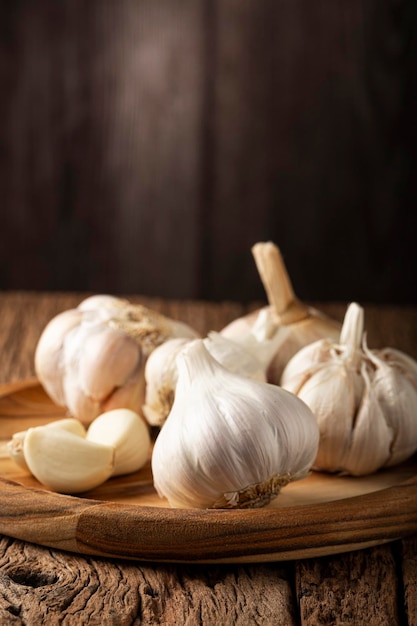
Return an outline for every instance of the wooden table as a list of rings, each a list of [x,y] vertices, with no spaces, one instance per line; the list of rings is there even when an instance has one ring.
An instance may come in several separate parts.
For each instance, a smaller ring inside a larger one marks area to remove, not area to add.
[[[258,624],[275,626],[362,625],[417,626],[417,535],[384,545],[348,553],[296,561],[257,564],[197,565],[155,564],[83,556],[30,544],[0,535],[0,625],[79,624],[115,625],[146,624],[227,625],[236,624],[244,626]],[[54,315],[77,304],[86,294],[6,292],[0,294],[0,384],[25,379],[34,375],[33,360],[34,350],[41,330]],[[371,347],[394,346],[417,358],[417,307],[378,307],[362,303],[365,308],[368,343]],[[258,304],[244,306],[237,303],[217,303],[166,301],[137,297],[130,298],[194,325],[202,334],[210,329],[217,329]],[[323,310],[341,320],[345,311],[345,303],[320,305]]]

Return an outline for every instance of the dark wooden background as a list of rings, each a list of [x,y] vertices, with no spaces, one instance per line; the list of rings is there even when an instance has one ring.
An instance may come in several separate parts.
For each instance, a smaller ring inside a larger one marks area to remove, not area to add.
[[[145,294],[159,297],[251,300],[265,297],[249,249],[256,240],[273,239],[281,248],[298,295],[307,300],[350,300],[411,304],[417,303],[416,186],[416,0],[0,0],[0,289],[67,290]]]

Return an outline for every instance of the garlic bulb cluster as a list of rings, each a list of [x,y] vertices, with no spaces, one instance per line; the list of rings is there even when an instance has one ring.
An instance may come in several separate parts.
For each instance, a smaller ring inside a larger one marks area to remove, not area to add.
[[[274,333],[276,326],[271,319],[270,311],[264,310],[246,337],[239,343],[213,331],[203,340],[206,348],[216,360],[230,371],[255,380],[266,382],[266,372],[270,362],[278,347],[285,339],[285,332],[279,333]],[[177,356],[193,339],[175,338],[163,343],[152,352],[147,361],[145,368],[145,380],[146,384],[145,403],[142,408],[143,413],[149,424],[156,426],[162,426],[171,410],[174,399],[178,375],[177,362]]]
[[[263,506],[277,496],[282,486],[293,480],[303,477],[309,470],[316,456],[319,437],[317,424],[311,410],[299,398],[275,385],[250,379],[229,371],[213,358],[202,340],[197,339],[187,345],[177,357],[178,375],[174,402],[170,413],[155,442],[151,463],[155,488],[161,497],[166,497],[172,507],[219,508],[244,508]]]
[[[337,340],[340,333],[340,324],[332,320],[316,309],[301,302],[295,295],[279,249],[273,242],[259,242],[253,246],[252,253],[268,298],[268,309],[272,311],[276,321],[276,333],[282,334],[283,341],[279,345],[275,355],[272,359],[268,371],[268,381],[275,384],[279,384],[283,369],[290,358],[304,346],[324,337],[328,337]],[[263,308],[233,321],[221,331],[224,336],[239,341],[246,339]]]
[[[58,405],[67,407],[70,414],[88,423],[101,413],[118,408],[128,408],[138,412],[144,400],[144,366],[147,358],[154,348],[170,338],[177,336],[195,338],[200,335],[186,324],[166,317],[141,305],[134,305],[125,300],[105,295],[96,295],[82,301],[78,307],[60,313],[49,322],[41,334],[35,353],[35,370],[39,380],[52,400]]]
[[[53,491],[72,494],[81,493],[97,487],[111,477],[134,472],[140,469],[151,456],[151,440],[148,428],[143,420],[139,415],[128,409],[116,409],[99,416],[92,422],[87,430],[79,420],[72,418],[67,418],[55,421],[43,426],[38,426],[14,434],[8,445],[9,454],[19,467],[29,472],[41,483]]]
[[[294,393],[308,405],[316,417],[320,432],[320,443],[314,469],[360,475],[370,474],[380,468],[394,465],[406,460],[417,450],[417,362],[400,351],[394,349],[370,350],[366,345],[364,337],[364,310],[356,303],[351,303],[348,307],[338,343],[326,338],[302,348],[288,363],[281,378],[282,387]]]

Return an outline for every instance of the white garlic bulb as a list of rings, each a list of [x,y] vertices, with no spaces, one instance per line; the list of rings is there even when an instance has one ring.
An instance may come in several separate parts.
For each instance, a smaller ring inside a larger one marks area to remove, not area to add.
[[[274,357],[271,361],[268,371],[268,381],[279,385],[283,369],[290,358],[299,350],[306,345],[324,337],[338,339],[341,325],[313,307],[304,304],[295,296],[291,282],[278,247],[273,242],[259,242],[252,247],[252,252],[263,284],[268,298],[268,309],[273,313],[276,323],[275,333],[281,334],[283,340],[279,344]],[[264,309],[259,309],[233,321],[220,332],[225,336],[240,341],[245,340],[259,316]]]
[[[417,449],[417,363],[410,357],[395,349],[369,350],[364,340],[364,310],[356,303],[351,303],[347,310],[339,341],[324,339],[302,348],[288,363],[283,373],[281,381],[282,387],[294,393],[309,405],[317,420],[320,431],[320,444],[314,468],[325,471],[364,475],[374,472],[380,468],[397,464],[409,458]]]
[[[169,338],[177,336],[195,338],[200,335],[186,324],[166,317],[141,305],[134,305],[125,300],[105,295],[98,295],[85,299],[77,308],[61,312],[47,324],[40,337],[35,352],[35,370],[40,382],[54,402],[69,409],[70,414],[88,423],[103,412],[118,408],[126,408],[139,412],[144,400],[144,366],[147,358],[154,348]]]
[[[264,310],[260,314],[250,333],[239,343],[225,337],[219,333],[211,331],[203,341],[207,349],[216,360],[230,371],[255,380],[266,382],[266,372],[271,359],[275,353],[279,344],[285,340],[285,332],[274,334],[275,326],[271,319],[270,311]],[[174,399],[178,373],[176,361],[179,354],[193,339],[175,338],[163,343],[152,352],[147,361],[145,368],[145,379],[146,383],[145,402],[142,408],[144,416],[151,425],[162,426],[170,412]],[[272,339],[268,338],[272,333]]]
[[[217,508],[244,508],[264,506],[279,493],[282,486],[307,474],[316,455],[319,435],[316,422],[310,409],[294,395],[272,384],[252,380],[228,371],[212,357],[201,340],[194,340],[178,355],[178,380],[172,409],[156,440],[152,457],[152,469],[155,488],[161,497],[166,497],[172,507]]]

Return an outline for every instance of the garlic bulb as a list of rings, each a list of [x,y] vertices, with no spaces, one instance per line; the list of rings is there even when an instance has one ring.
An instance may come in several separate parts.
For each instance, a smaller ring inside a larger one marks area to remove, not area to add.
[[[269,303],[268,307],[274,314],[276,321],[276,333],[285,333],[268,370],[268,381],[279,385],[282,372],[289,359],[300,349],[306,345],[324,337],[329,337],[337,340],[340,333],[340,324],[326,316],[315,308],[305,305],[296,298],[280,252],[277,246],[271,242],[259,242],[252,247],[252,252],[263,284],[266,291]],[[221,331],[224,336],[240,341],[245,339],[263,309],[261,309],[233,321]]]
[[[255,380],[266,382],[266,371],[272,358],[276,351],[278,346],[285,338],[285,332],[273,334],[270,328],[277,328],[271,320],[270,312],[266,310],[261,312],[251,330],[241,343],[229,339],[212,330],[203,341],[207,349],[216,360],[230,371]],[[170,412],[174,399],[178,373],[176,361],[178,354],[193,340],[182,338],[174,338],[157,347],[148,358],[145,368],[145,379],[146,383],[145,402],[142,408],[143,413],[150,425],[162,426]],[[273,337],[269,338],[271,332]]]
[[[161,497],[166,497],[172,507],[221,508],[246,508],[263,506],[279,494],[280,489],[290,481],[303,477],[309,470],[317,452],[319,434],[316,422],[309,408],[294,395],[274,385],[249,379],[229,371],[217,362],[208,351],[203,340],[194,340],[178,355],[178,380],[172,409],[156,440],[152,457],[152,469],[155,488]]]
[[[192,338],[199,337],[198,333],[184,323],[170,319],[141,305],[134,305],[125,300],[105,295],[97,295],[86,299],[76,308],[60,313],[49,322],[41,334],[35,353],[35,371],[43,387],[54,402],[69,409],[70,414],[88,423],[102,412],[118,408],[127,408],[138,412],[144,400],[144,366],[147,358],[155,347],[171,337],[182,336]]]
[[[324,339],[303,348],[289,362],[284,370],[281,381],[282,387],[294,393],[310,407],[316,417],[320,431],[320,444],[314,468],[332,472],[343,472],[355,475],[365,475],[387,466],[395,465],[409,458],[417,449],[417,363],[410,357],[395,349],[369,350],[364,340],[364,311],[356,302],[348,307],[338,343]]]

